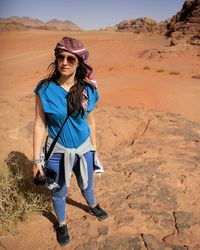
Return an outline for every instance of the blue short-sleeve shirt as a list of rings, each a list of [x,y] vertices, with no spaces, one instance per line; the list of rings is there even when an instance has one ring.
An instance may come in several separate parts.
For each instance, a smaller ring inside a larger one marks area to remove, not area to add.
[[[50,83],[43,83],[37,94],[39,95],[46,118],[48,129],[48,133],[50,137],[54,139],[58,133],[67,115],[67,100],[68,92],[57,83],[53,81],[48,82]],[[58,142],[65,147],[70,148],[78,148],[90,135],[90,130],[87,119],[88,114],[93,110],[99,97],[97,89],[90,84],[85,85],[88,97],[88,107],[83,117],[81,114],[77,116],[73,115],[69,117],[62,130],[60,137],[58,138]],[[36,94],[36,89],[34,91]]]

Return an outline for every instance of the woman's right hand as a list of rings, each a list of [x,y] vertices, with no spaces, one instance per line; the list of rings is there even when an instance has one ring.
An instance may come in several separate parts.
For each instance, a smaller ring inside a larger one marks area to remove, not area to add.
[[[41,176],[44,176],[44,174],[41,163],[34,163],[33,168],[33,176],[34,178],[39,170]]]

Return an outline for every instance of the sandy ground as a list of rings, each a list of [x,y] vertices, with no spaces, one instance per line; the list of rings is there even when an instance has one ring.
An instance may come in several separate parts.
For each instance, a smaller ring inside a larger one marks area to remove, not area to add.
[[[191,121],[200,122],[200,79],[193,78],[194,75],[200,75],[200,51],[196,48],[185,45],[169,47],[169,41],[163,37],[156,35],[148,35],[127,33],[105,32],[68,32],[38,31],[27,31],[25,32],[1,32],[0,41],[0,51],[1,55],[0,62],[1,106],[1,136],[2,140],[0,157],[1,163],[10,151],[16,150],[25,153],[30,160],[32,139],[31,134],[34,116],[34,97],[32,92],[38,81],[46,75],[46,68],[53,59],[53,49],[57,41],[65,35],[72,36],[82,40],[85,45],[90,51],[90,62],[93,66],[97,80],[101,98],[98,104],[98,108],[104,107],[108,110],[108,114],[112,116],[112,106],[120,107],[119,111],[126,116],[126,109],[138,107],[152,110],[163,111],[167,113],[180,114]],[[55,234],[52,229],[52,224],[44,217],[36,216],[30,221],[21,225],[16,238],[2,238],[2,249],[59,249],[55,240]],[[88,225],[84,220],[90,224],[94,219],[84,215],[85,210],[72,205],[73,210],[71,220],[75,219],[78,212],[84,227]],[[108,150],[112,151],[117,142],[120,146],[120,142],[114,139],[109,141]],[[118,116],[118,120],[111,120],[110,126],[115,127],[116,121],[123,121]],[[49,240],[46,247],[41,246],[42,238]],[[126,122],[122,122],[120,130],[126,129]],[[103,114],[107,111],[100,110],[101,116],[104,120]],[[74,232],[78,220],[72,225]],[[96,249],[92,244],[86,249]],[[129,226],[121,231],[128,232]],[[145,118],[141,121],[145,123],[149,120]],[[140,125],[137,126],[136,133],[140,130]],[[104,203],[108,208],[109,200]],[[100,198],[105,196],[102,190]],[[110,227],[114,227],[111,218]],[[42,237],[37,244],[37,237]],[[44,232],[47,228],[48,237]],[[93,227],[98,227],[98,222]],[[94,229],[91,225],[90,232]],[[103,228],[101,234],[105,233]],[[72,237],[77,238],[74,233]],[[100,144],[100,149],[104,148]],[[15,246],[16,242],[19,247]],[[142,249],[146,249],[144,245]]]
[[[47,72],[46,69],[54,57],[53,49],[58,40],[67,35],[75,37],[82,40],[90,52],[90,62],[93,67],[98,83],[101,98],[98,105],[107,104],[123,106],[140,107],[159,110],[177,114],[181,114],[189,120],[200,122],[200,80],[191,77],[200,74],[200,51],[196,48],[185,45],[173,47],[169,47],[169,41],[163,37],[156,35],[147,35],[128,33],[106,32],[76,32],[71,33],[35,30],[37,31],[15,32],[1,32],[0,43],[1,44],[0,51],[1,55],[0,62],[1,110],[2,121],[1,126],[3,146],[0,155],[0,159],[4,159],[11,149],[10,145],[28,154],[31,158],[31,149],[28,149],[23,140],[7,142],[8,137],[15,139],[21,137],[25,124],[31,129],[34,113],[33,90],[40,79],[46,76]],[[8,112],[10,107],[12,113]]]
[[[192,76],[200,74],[200,51],[193,49],[188,46],[168,47],[169,41],[162,37],[154,36],[137,35],[130,33],[102,32],[90,32],[72,33],[41,31],[31,31],[27,32],[16,32],[2,33],[0,38],[1,46],[0,72],[1,96],[6,97],[24,95],[30,94],[37,82],[45,75],[45,71],[49,63],[53,58],[53,49],[57,41],[64,35],[70,35],[81,39],[90,51],[90,61],[94,68],[97,80],[98,80],[102,103],[107,103],[126,106],[135,106],[157,109],[169,112],[183,114],[185,117],[195,121],[200,121],[199,97],[200,95],[199,79],[192,78]],[[147,65],[151,69],[143,70]]]

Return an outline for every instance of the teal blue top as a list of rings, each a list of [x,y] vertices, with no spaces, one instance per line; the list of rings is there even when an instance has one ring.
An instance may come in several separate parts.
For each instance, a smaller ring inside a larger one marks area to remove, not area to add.
[[[38,92],[46,118],[48,128],[48,132],[49,136],[53,139],[55,138],[67,115],[67,100],[68,92],[57,83],[52,81],[49,83],[44,83],[41,87]],[[69,117],[63,128],[60,136],[58,142],[65,147],[70,148],[78,148],[90,135],[90,130],[87,119],[88,114],[93,110],[99,97],[97,89],[90,84],[86,84],[85,88],[87,92],[88,98],[88,107],[83,117],[81,114],[77,116],[73,115]],[[36,94],[36,89],[34,91]]]

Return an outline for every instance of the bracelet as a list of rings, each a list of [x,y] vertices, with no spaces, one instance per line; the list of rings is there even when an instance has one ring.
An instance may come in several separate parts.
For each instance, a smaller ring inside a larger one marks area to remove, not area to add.
[[[34,164],[41,163],[41,160],[39,159],[34,160],[32,161]]]

